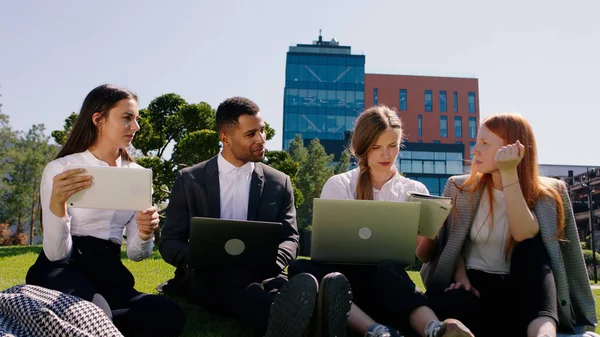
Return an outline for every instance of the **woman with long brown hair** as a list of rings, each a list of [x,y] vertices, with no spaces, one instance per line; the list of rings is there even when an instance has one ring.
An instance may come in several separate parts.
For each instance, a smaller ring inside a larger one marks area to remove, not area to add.
[[[69,207],[66,202],[71,195],[89,187],[93,182],[83,169],[64,170],[66,163],[75,164],[139,168],[126,151],[139,127],[137,120],[139,116],[137,97],[133,92],[113,85],[101,85],[92,90],[85,98],[81,110],[66,142],[57,157],[45,167],[42,177],[40,191],[44,226],[43,249],[35,263],[27,272],[26,282],[70,294],[92,302],[102,308],[124,335],[163,336],[177,335],[181,331],[185,318],[183,312],[176,303],[161,296],[144,294],[134,289],[135,278],[121,262],[121,248],[124,230],[127,236],[126,248],[129,259],[139,261],[151,255],[153,247],[153,233],[158,225],[158,214],[155,207],[140,211],[86,209]],[[157,317],[163,323],[155,324]]]
[[[302,273],[310,273],[320,280],[330,273],[341,272],[348,280],[352,288],[353,300],[348,319],[348,328],[367,337],[391,337],[398,336],[397,330],[407,332],[412,331],[423,337],[473,337],[470,331],[459,321],[452,319],[440,321],[429,305],[429,300],[416,286],[405,271],[405,266],[389,261],[373,266],[342,264],[324,264],[308,260],[296,260],[289,265],[290,276]],[[357,119],[351,141],[350,151],[358,160],[358,168],[331,177],[323,187],[321,198],[328,199],[374,200],[399,202],[408,201],[408,191],[429,194],[425,186],[420,182],[408,179],[399,174],[395,166],[402,140],[402,123],[396,112],[386,106],[375,106],[361,113]]]
[[[425,262],[421,274],[430,296],[436,296],[442,306],[435,309],[442,315],[451,315],[467,323],[477,336],[504,336],[555,337],[558,330],[580,331],[586,326],[596,326],[596,314],[567,188],[563,182],[539,176],[536,144],[532,128],[525,118],[517,114],[500,114],[486,118],[480,127],[473,151],[473,161],[470,175],[452,177],[448,181],[443,194],[454,199],[454,209],[435,240],[420,237],[416,254]]]

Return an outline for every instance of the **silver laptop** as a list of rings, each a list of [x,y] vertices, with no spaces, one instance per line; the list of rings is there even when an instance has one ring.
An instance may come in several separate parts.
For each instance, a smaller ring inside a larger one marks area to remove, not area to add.
[[[413,264],[415,259],[416,239],[418,229],[420,213],[420,202],[393,202],[366,200],[348,200],[314,199],[311,250],[311,259],[322,262],[361,264],[375,264],[385,261],[393,261],[408,265]]]

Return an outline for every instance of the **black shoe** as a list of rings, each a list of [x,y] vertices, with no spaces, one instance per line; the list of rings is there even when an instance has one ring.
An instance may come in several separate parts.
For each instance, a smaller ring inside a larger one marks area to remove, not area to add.
[[[315,305],[318,291],[318,282],[311,274],[298,274],[282,287],[278,295],[276,295],[270,310],[270,316],[265,337],[301,337],[305,336],[309,328]]]
[[[335,272],[326,275],[321,281],[319,293],[317,300],[316,317],[315,336],[322,337],[346,337],[347,321],[352,301],[352,296],[350,284],[344,275],[340,273]]]

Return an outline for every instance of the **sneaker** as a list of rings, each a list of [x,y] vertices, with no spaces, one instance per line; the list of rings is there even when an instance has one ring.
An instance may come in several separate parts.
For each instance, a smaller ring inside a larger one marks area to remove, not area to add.
[[[335,272],[326,275],[321,281],[319,293],[317,298],[316,317],[314,331],[310,336],[323,337],[346,337],[347,321],[351,306],[352,298],[351,287],[346,277],[340,273]]]
[[[425,333],[426,337],[474,337],[470,330],[463,324],[459,321],[455,319],[447,319],[442,322],[438,321],[432,321],[426,326]]]
[[[401,337],[396,330],[395,330],[383,325],[375,323],[370,326],[367,332],[364,336],[365,337]]]
[[[311,274],[298,274],[287,282],[281,289],[278,295],[276,295],[270,309],[270,316],[265,337],[301,337],[305,336],[308,330],[314,310],[318,291],[318,282]]]

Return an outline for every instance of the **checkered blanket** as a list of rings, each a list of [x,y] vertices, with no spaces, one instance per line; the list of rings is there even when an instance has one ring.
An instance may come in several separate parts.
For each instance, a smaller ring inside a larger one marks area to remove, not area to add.
[[[56,291],[32,285],[18,285],[0,292],[0,337],[26,337],[49,336],[88,337],[95,336],[123,336],[100,308],[88,301]]]

